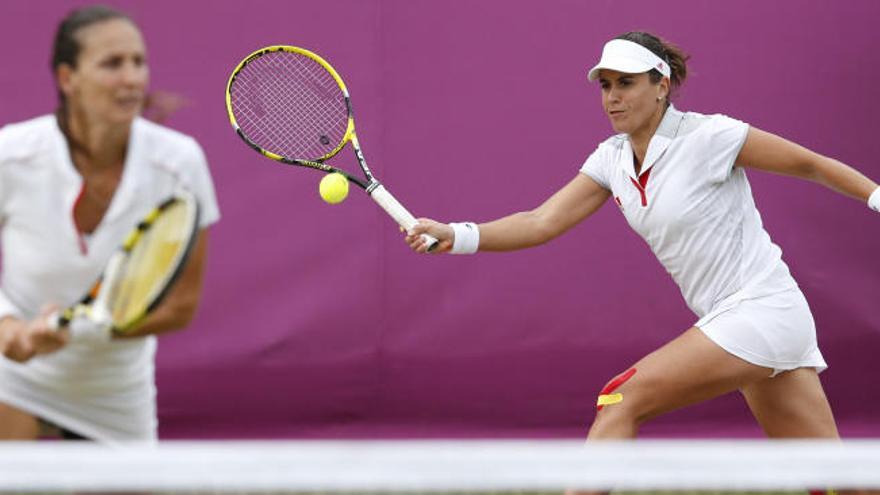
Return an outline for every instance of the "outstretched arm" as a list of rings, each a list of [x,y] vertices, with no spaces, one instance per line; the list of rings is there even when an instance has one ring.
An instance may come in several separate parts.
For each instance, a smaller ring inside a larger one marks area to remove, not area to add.
[[[816,182],[840,193],[866,203],[870,195],[878,189],[878,184],[844,163],[824,156],[773,134],[755,128],[751,128],[736,162],[739,165],[785,175],[798,177]]]
[[[479,225],[479,251],[510,251],[539,245],[554,239],[591,215],[608,199],[610,193],[585,174],[578,173],[576,177],[535,209],[517,213]],[[453,230],[449,225],[426,219],[420,219],[419,224],[407,235],[407,241],[414,250],[424,253],[424,247],[418,234],[427,233],[441,240],[438,252],[449,252],[455,240]]]

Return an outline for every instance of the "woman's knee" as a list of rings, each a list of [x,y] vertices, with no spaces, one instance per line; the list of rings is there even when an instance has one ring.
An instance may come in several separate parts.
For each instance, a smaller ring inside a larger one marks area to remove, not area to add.
[[[637,401],[625,399],[621,402],[609,405],[598,411],[590,428],[588,438],[592,440],[605,439],[623,439],[636,437],[640,426],[646,419]]]
[[[591,431],[591,436],[594,432],[623,431],[633,431],[651,415],[651,400],[645,390],[643,380],[632,380],[637,374],[636,368],[631,368],[609,381],[601,391],[597,400],[597,410]]]

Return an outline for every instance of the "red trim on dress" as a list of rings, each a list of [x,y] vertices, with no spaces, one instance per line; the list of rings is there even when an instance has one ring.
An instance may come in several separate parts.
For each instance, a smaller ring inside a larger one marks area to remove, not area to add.
[[[644,208],[648,205],[646,193],[646,188],[650,174],[651,170],[650,168],[640,175],[637,181],[630,176],[630,179],[634,186],[639,190],[641,197],[641,203]]]

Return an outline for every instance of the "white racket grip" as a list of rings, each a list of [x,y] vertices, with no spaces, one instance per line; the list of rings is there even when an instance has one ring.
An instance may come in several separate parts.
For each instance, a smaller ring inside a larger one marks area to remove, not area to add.
[[[404,207],[380,184],[370,193],[372,198],[402,227],[408,231],[417,224],[415,217]],[[438,240],[432,236],[423,233],[422,237],[427,247],[427,251],[431,251],[438,245]]]
[[[55,311],[48,315],[47,320],[47,324],[49,328],[53,330],[57,331],[61,328],[60,319],[61,315],[59,311]]]

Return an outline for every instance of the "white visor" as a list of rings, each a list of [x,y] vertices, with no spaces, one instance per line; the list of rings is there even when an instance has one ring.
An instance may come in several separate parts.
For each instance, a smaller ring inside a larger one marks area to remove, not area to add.
[[[615,39],[605,43],[600,62],[588,72],[588,79],[592,82],[598,78],[600,69],[608,69],[631,74],[643,73],[655,69],[666,77],[670,77],[671,73],[669,65],[663,60],[648,49],[637,43],[627,40]]]

